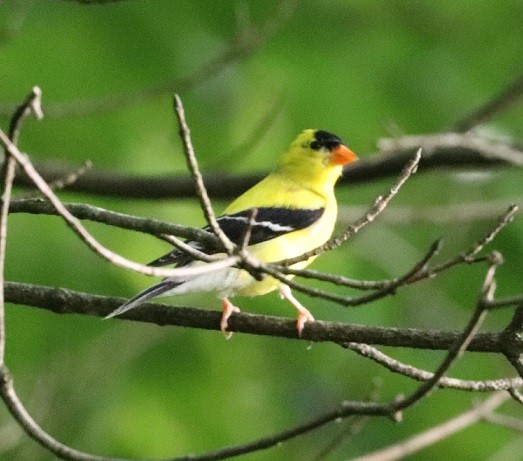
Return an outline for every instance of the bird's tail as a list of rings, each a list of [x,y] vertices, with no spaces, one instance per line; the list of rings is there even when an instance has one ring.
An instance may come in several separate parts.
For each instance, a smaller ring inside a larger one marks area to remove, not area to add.
[[[149,299],[159,296],[171,290],[184,282],[176,282],[172,280],[167,279],[157,284],[147,288],[139,293],[129,300],[124,304],[115,310],[104,318],[107,319],[117,316],[140,305],[145,302]]]

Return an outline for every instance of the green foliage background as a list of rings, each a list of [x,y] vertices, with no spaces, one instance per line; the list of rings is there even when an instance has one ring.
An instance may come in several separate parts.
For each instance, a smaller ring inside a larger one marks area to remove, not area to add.
[[[207,172],[268,171],[274,160],[301,129],[312,127],[336,132],[362,157],[375,152],[377,139],[399,132],[413,134],[441,131],[500,91],[521,72],[523,51],[523,3],[518,0],[447,2],[336,0],[308,0],[301,2],[292,18],[256,52],[235,61],[202,83],[181,93],[202,169]],[[416,385],[332,344],[307,345],[302,342],[236,335],[226,343],[220,333],[160,327],[76,316],[61,316],[31,308],[7,306],[7,363],[13,372],[19,393],[38,422],[59,440],[81,450],[120,457],[165,457],[206,451],[271,434],[332,409],[343,400],[367,399],[374,385],[383,400],[411,391]],[[25,124],[20,145],[35,161],[54,160],[75,166],[90,158],[97,169],[148,174],[186,171],[169,92],[134,104],[134,93],[189,74],[222,52],[236,35],[238,13],[249,13],[254,25],[278,21],[278,1],[125,1],[95,5],[61,1],[9,1],[0,2],[0,102],[4,104],[0,122],[5,129],[10,115],[5,106],[22,100],[34,84],[42,87],[45,120]],[[401,192],[386,215],[343,248],[317,261],[314,268],[369,279],[398,276],[419,258],[435,238],[443,237],[446,244],[440,258],[453,256],[478,239],[495,220],[495,213],[481,219],[450,219],[442,207],[478,203],[499,203],[500,214],[511,201],[522,205],[522,169],[501,168],[485,170],[440,170],[416,175]],[[6,279],[71,288],[99,294],[130,296],[151,283],[150,279],[113,267],[92,253],[55,217],[12,215],[9,225]],[[394,297],[355,310],[300,296],[317,318],[389,326],[460,329],[473,309],[484,272],[482,267],[461,267],[434,280],[401,290]],[[477,395],[439,390],[406,413],[403,424],[377,418],[324,459],[345,459],[389,445],[441,422],[470,407]],[[410,459],[519,460],[523,451],[521,436],[482,422],[423,451]],[[63,194],[64,200],[85,202],[123,212],[201,226],[203,216],[194,200],[136,201]],[[507,262],[499,271],[499,295],[522,292],[523,220],[519,217],[492,245],[505,254]],[[245,457],[254,460],[312,459],[337,435],[350,429],[351,421],[343,421],[271,450]],[[146,263],[168,249],[166,245],[152,238],[87,223],[102,243],[130,258]],[[0,410],[0,460],[46,460],[52,458],[17,429],[5,410]],[[454,376],[476,380],[514,375],[502,356],[469,354],[451,371]],[[352,206],[364,207],[393,183],[389,180],[339,189],[342,226]],[[523,105],[519,104],[482,128],[489,135],[523,140]],[[131,103],[80,116],[59,111],[112,94],[128,94]],[[236,300],[244,311],[293,316],[293,312],[273,294],[262,298]],[[433,370],[444,353],[387,349],[394,357]],[[238,150],[271,110],[276,115],[254,149]],[[203,295],[174,299],[176,305],[220,306],[213,297]],[[511,312],[491,313],[485,328],[503,329]],[[414,213],[409,221],[394,221],[394,211],[406,208]]]

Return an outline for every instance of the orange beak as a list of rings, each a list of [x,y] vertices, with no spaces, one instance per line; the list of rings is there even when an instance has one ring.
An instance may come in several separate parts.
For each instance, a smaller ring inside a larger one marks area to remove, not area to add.
[[[344,145],[342,144],[332,150],[330,162],[333,165],[344,165],[358,160],[357,155]]]

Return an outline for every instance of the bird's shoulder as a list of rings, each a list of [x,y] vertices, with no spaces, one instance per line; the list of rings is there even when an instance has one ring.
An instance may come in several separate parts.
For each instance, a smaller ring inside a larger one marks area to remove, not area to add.
[[[224,210],[223,214],[232,214],[254,208],[277,208],[300,209],[316,209],[325,208],[330,198],[318,193],[302,184],[289,178],[277,173],[272,173],[248,190],[235,200]]]

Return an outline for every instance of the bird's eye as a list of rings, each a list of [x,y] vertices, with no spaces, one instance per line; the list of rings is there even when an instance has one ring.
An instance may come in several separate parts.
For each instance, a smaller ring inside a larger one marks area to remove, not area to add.
[[[320,145],[319,141],[315,140],[311,142],[310,147],[311,149],[315,150],[319,150],[321,146]]]

